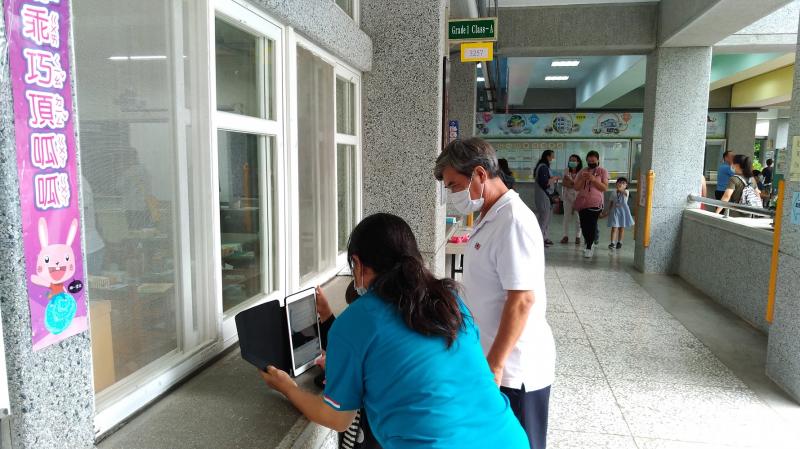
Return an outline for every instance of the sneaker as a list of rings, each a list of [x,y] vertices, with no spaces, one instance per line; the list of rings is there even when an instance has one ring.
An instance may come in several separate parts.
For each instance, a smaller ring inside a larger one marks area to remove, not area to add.
[[[592,257],[590,249],[584,249],[584,252],[583,257],[586,258],[590,258]]]
[[[617,247],[614,243],[610,243],[608,246],[609,250],[615,250]]]
[[[565,236],[561,239],[560,243],[563,244],[569,243],[568,242],[569,240],[567,236]]]
[[[616,247],[617,251],[618,250],[622,248],[622,244],[621,242],[617,242]]]
[[[577,237],[575,241],[576,246],[577,245],[580,245],[581,244],[581,240],[580,237]]]

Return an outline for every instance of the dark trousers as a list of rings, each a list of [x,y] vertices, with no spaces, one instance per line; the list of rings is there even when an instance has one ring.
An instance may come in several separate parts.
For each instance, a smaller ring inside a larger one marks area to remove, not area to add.
[[[584,209],[579,211],[580,223],[587,249],[590,249],[598,237],[597,233],[598,231],[598,219],[603,209],[597,208],[591,208],[589,209]]]
[[[721,200],[725,192],[726,191],[722,191],[716,190],[715,193],[715,197],[717,200]]]
[[[522,425],[528,437],[531,449],[545,449],[547,432],[550,391],[550,386],[542,389],[529,392],[525,391],[524,384],[521,389],[513,389],[505,387],[501,387],[501,392],[505,394],[509,399],[510,405],[515,415]]]

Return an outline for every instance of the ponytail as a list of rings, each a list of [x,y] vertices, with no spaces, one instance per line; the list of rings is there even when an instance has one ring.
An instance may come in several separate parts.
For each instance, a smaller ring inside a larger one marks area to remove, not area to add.
[[[753,172],[751,159],[749,157],[742,155],[738,154],[734,156],[733,163],[737,165],[741,168],[743,178],[748,179],[748,180],[753,177]]]
[[[464,318],[457,296],[458,284],[450,279],[438,279],[426,268],[411,229],[401,218],[388,214],[375,214],[364,219],[352,232],[348,246],[348,259],[357,254],[361,263],[373,270],[376,276],[370,287],[379,298],[394,305],[400,316],[407,326],[418,333],[428,336],[438,336],[445,339],[448,348],[452,346],[459,333],[464,327]]]

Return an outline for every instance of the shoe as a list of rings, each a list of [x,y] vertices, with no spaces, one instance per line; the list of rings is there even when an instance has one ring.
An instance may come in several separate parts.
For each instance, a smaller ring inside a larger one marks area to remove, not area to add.
[[[616,246],[616,250],[617,248],[618,250],[622,248],[622,244],[621,242],[617,242]]]
[[[592,257],[590,249],[584,249],[584,252],[583,257],[586,258],[590,258]]]
[[[565,244],[568,243],[569,239],[566,236],[562,238],[560,242],[561,244]]]
[[[555,243],[549,239],[545,239],[544,242],[544,246],[547,247],[551,246]]]
[[[579,236],[577,239],[576,237],[575,243],[576,245],[580,245],[581,244],[581,240]]]
[[[617,247],[614,243],[610,243],[608,246],[609,250],[615,250]]]

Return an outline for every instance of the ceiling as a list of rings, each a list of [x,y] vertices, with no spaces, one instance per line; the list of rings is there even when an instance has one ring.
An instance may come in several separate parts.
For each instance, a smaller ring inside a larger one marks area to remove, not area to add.
[[[525,62],[532,63],[533,70],[528,85],[529,88],[575,88],[588,76],[607,58],[603,56],[583,56],[579,57],[541,57],[519,58],[509,58],[511,66],[515,60],[525,60]],[[556,60],[579,60],[582,62],[576,67],[551,67],[551,63]],[[544,77],[549,75],[569,75],[570,79],[566,81],[545,81]]]
[[[498,7],[519,7],[542,6],[570,5],[587,4],[610,4],[633,3],[658,2],[660,0],[615,0],[611,1],[607,0],[498,0]],[[489,4],[493,4],[494,0],[489,0]]]

